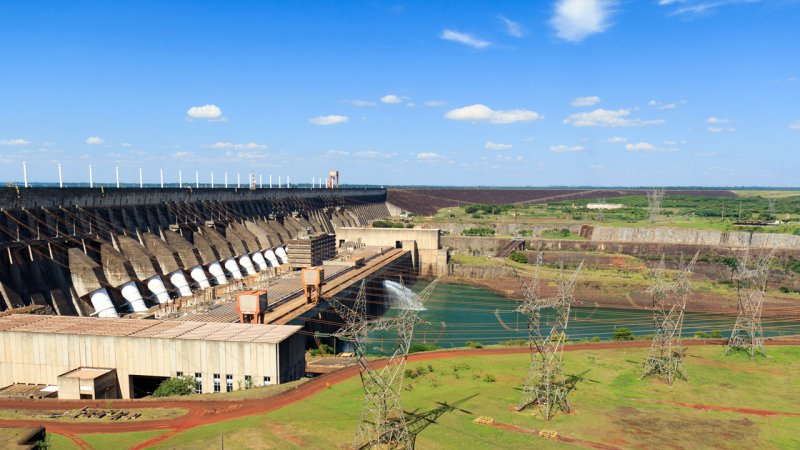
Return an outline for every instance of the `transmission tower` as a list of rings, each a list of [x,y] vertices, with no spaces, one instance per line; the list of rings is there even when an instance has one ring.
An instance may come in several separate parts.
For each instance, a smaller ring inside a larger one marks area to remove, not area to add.
[[[769,264],[774,256],[774,249],[768,255],[759,257],[752,265],[750,262],[749,249],[738,259],[736,270],[733,279],[736,284],[738,299],[738,316],[726,349],[726,354],[736,351],[745,351],[751,358],[758,354],[766,357],[761,319],[761,314],[768,276]]]
[[[776,211],[776,200],[774,197],[770,197],[769,199],[768,197],[768,213],[772,216],[774,216]]]
[[[406,362],[415,324],[424,322],[417,317],[418,311],[413,309],[401,309],[396,317],[368,320],[366,313],[366,303],[365,284],[363,280],[352,309],[347,307],[332,297],[329,302],[345,321],[344,326],[333,335],[339,338],[352,341],[365,396],[363,401],[360,420],[353,443],[353,448],[414,449],[414,438],[409,432],[400,397]],[[385,365],[379,368],[373,366],[367,358],[367,337],[370,332],[396,330],[398,338],[397,346]],[[424,303],[438,283],[438,277],[427,286],[418,296],[419,301]],[[401,289],[404,294],[407,290]]]
[[[662,201],[665,193],[663,188],[652,188],[646,192],[648,203],[648,207],[649,219],[654,222],[659,215],[660,215],[662,207]]]
[[[668,280],[663,255],[660,262],[651,274],[651,286],[647,291],[652,297],[654,312],[654,324],[655,332],[649,354],[644,364],[643,378],[651,376],[656,376],[663,380],[670,386],[677,377],[686,381],[685,366],[685,350],[681,346],[681,337],[684,312],[691,286],[691,276],[694,265],[698,257],[697,252],[693,259],[679,273],[675,280]]]
[[[570,406],[567,397],[575,384],[574,380],[566,378],[563,372],[563,346],[565,342],[570,309],[574,299],[574,289],[577,278],[583,266],[583,261],[570,277],[566,277],[562,267],[556,296],[551,298],[541,298],[539,294],[539,270],[542,264],[542,254],[538,254],[533,277],[530,283],[520,282],[524,300],[515,311],[527,317],[529,344],[531,358],[528,372],[523,387],[523,393],[518,406],[519,412],[535,405],[539,407],[544,419],[548,422],[558,410],[569,412]],[[547,333],[543,333],[540,325],[541,309],[550,308],[555,312],[554,322]]]

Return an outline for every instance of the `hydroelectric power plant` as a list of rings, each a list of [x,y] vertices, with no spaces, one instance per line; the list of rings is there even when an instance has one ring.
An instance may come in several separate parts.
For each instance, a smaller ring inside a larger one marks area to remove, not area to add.
[[[350,295],[353,286],[369,277],[371,314],[381,314],[385,309],[382,280],[416,277],[424,267],[435,272],[439,248],[439,230],[401,230],[390,230],[381,238],[360,239],[359,230],[388,215],[385,189],[340,189],[334,184],[328,189],[261,189],[3,188],[0,195],[0,388],[28,385],[24,395],[36,397],[84,398],[137,397],[147,395],[167,377],[192,376],[200,393],[287,382],[305,375],[305,347],[314,345],[316,332],[334,332],[340,319],[326,310],[326,298]],[[252,292],[264,299],[261,309],[250,311],[243,299]],[[77,372],[92,389],[74,390],[67,387]],[[304,269],[312,259],[318,266],[315,272]],[[311,273],[322,275],[315,281],[308,281]]]

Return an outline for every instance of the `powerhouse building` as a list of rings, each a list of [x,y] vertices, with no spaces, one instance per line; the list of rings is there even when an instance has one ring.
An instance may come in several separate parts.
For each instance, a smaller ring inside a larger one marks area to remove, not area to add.
[[[149,320],[112,319],[15,314],[0,318],[0,388],[22,382],[59,387],[59,398],[136,398],[148,395],[166,378],[178,376],[190,376],[196,380],[196,391],[200,393],[223,392],[264,385],[284,383],[298,379],[305,374],[304,339],[298,332],[301,326]]]

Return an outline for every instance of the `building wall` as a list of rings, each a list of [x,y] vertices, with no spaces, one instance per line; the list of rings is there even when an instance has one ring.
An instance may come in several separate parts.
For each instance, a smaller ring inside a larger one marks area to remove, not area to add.
[[[416,241],[418,260],[417,268],[422,276],[434,276],[446,273],[447,253],[441,246],[439,229],[423,229],[419,228],[409,229],[340,227],[336,231],[336,241],[359,241],[368,246],[390,246],[395,247],[398,241],[402,246],[404,241]]]
[[[130,398],[129,375],[172,377],[179,372],[193,377],[196,372],[202,373],[203,393],[213,392],[213,374],[220,374],[222,391],[225,392],[225,374],[233,374],[234,390],[244,383],[245,375],[251,375],[254,385],[262,386],[264,376],[269,376],[273,384],[280,383],[277,344],[218,341],[121,337],[36,333],[5,331],[0,333],[0,386],[6,386],[16,382],[25,383],[57,384],[58,375],[79,367],[103,367],[116,369],[123,398]],[[298,355],[290,354],[284,357],[296,364],[303,356],[302,347]],[[295,347],[289,346],[291,353],[297,351]],[[287,382],[291,377],[287,376],[282,379]]]

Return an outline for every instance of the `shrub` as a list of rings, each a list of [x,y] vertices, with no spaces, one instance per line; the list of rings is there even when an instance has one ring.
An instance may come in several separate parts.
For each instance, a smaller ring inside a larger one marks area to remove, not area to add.
[[[427,344],[412,344],[409,348],[409,353],[413,353],[430,351],[439,349],[440,347],[435,345]]]
[[[597,336],[595,336],[590,339],[591,342],[600,342],[601,340],[601,338]]]
[[[518,263],[528,263],[528,258],[524,253],[515,251],[509,255],[509,259]]]
[[[514,339],[510,340],[502,341],[502,345],[510,347],[527,345],[528,344],[528,340],[524,339]]]
[[[622,341],[634,340],[634,335],[631,329],[623,327],[613,329],[613,334],[612,336],[613,340]]]
[[[323,343],[318,347],[320,348],[311,349],[309,353],[313,356],[319,356],[323,354],[330,355],[334,353],[334,349],[330,345]]]
[[[186,376],[182,377],[175,377],[164,380],[153,393],[153,397],[181,396],[191,394],[195,392],[196,382],[191,376]]]
[[[700,331],[696,332],[694,336],[697,338],[721,338],[722,336],[721,332],[718,330],[713,330],[715,331],[708,332]]]
[[[471,341],[467,341],[465,345],[470,348],[479,349],[483,348],[483,345],[479,342]]]
[[[480,227],[482,228],[473,228],[465,229],[462,233],[466,236],[492,236],[495,234],[495,230],[490,228],[486,228]]]
[[[375,228],[405,228],[404,224],[389,221],[377,220],[372,223],[372,227]]]
[[[484,382],[487,382],[492,383],[496,381],[496,377],[494,375],[490,374],[486,374],[483,379]]]

